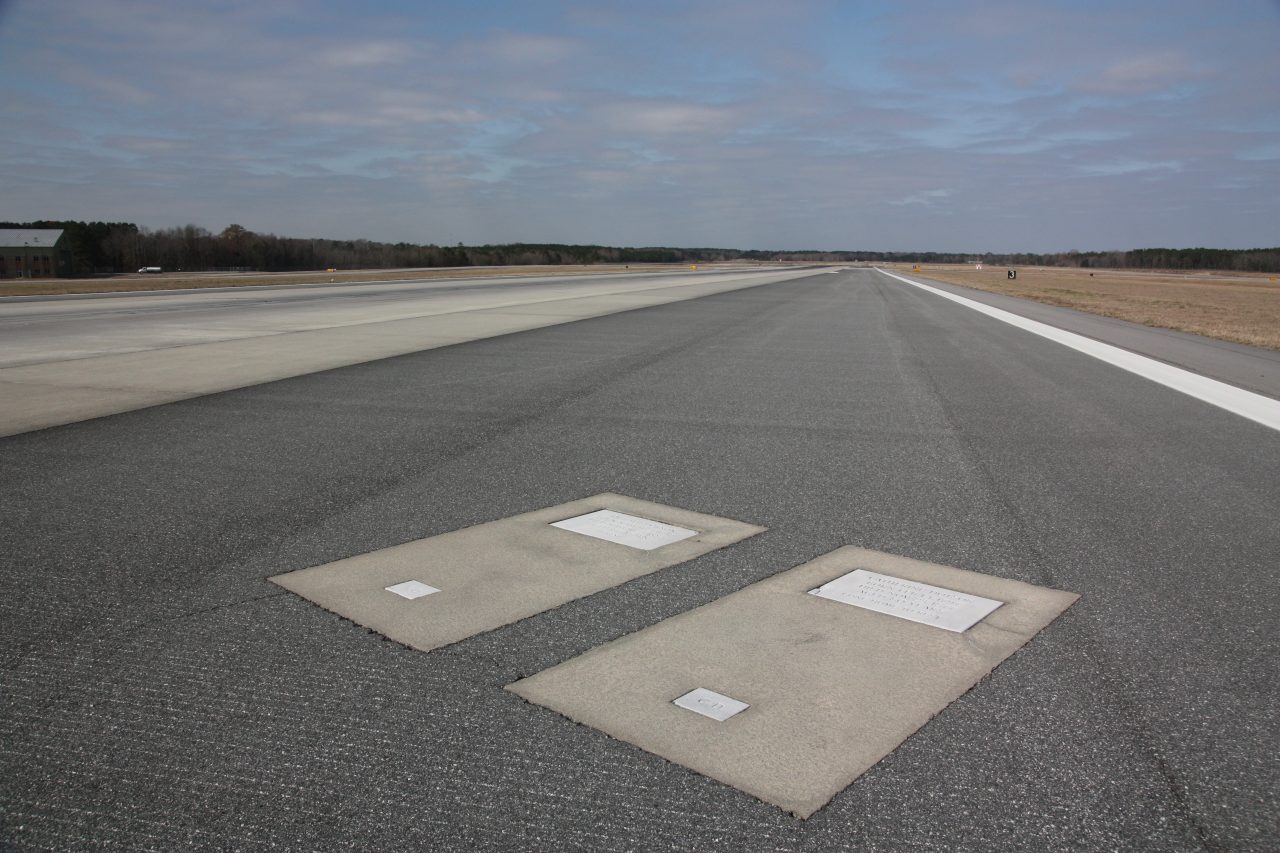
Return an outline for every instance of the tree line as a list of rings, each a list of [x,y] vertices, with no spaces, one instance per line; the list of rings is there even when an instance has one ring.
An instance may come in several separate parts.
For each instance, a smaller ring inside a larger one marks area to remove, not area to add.
[[[189,271],[246,270],[280,272],[310,270],[578,264],[701,263],[733,261],[924,263],[981,263],[995,265],[1192,270],[1203,269],[1280,273],[1280,247],[1239,250],[1203,248],[1151,248],[1135,250],[1033,254],[847,251],[788,251],[706,248],[642,247],[525,243],[473,246],[294,238],[256,233],[234,223],[216,234],[195,225],[153,230],[122,222],[39,221],[22,223],[0,222],[0,228],[62,228],[73,276],[130,272],[146,266]]]

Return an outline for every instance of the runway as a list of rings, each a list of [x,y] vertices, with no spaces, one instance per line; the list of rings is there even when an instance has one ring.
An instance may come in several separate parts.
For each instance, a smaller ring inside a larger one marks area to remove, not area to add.
[[[0,836],[19,847],[152,846],[554,849],[1269,848],[1277,838],[1280,594],[1280,435],[1275,430],[869,269],[773,281],[336,367],[0,438],[0,661]],[[503,688],[849,545],[1080,595],[1061,616],[807,820],[525,700]],[[266,579],[609,492],[766,528],[757,535],[426,653],[402,646],[274,585]],[[1252,371],[1258,394],[1277,383],[1268,354],[1208,345],[1215,379]],[[1109,322],[1091,333],[1141,353],[1148,332]],[[404,306],[386,303],[362,315],[386,326]],[[1027,306],[1043,322],[1089,322]],[[1182,366],[1196,369],[1195,342],[1178,351]]]
[[[404,281],[350,285],[297,285],[65,296],[0,298],[0,435],[13,434],[396,355],[626,310],[814,274],[812,268],[769,272],[745,271]]]

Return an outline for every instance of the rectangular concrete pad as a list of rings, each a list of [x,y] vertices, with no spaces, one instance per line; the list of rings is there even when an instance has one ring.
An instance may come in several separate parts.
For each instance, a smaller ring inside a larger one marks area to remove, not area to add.
[[[764,531],[757,526],[608,493],[273,577],[271,581],[329,610],[413,648],[426,651],[488,631],[669,566],[676,565]],[[554,527],[552,523],[603,509],[607,509],[698,531],[698,535],[647,552]],[[435,587],[439,592],[408,601],[385,588],[413,580]]]
[[[737,788],[803,818],[811,815],[1039,632],[1078,598],[1075,594],[847,546],[689,612],[671,618],[508,686],[523,698]],[[965,633],[955,633],[808,594],[810,590],[858,568],[1006,602]],[[672,705],[673,700],[698,687],[731,696],[751,707],[722,723]]]

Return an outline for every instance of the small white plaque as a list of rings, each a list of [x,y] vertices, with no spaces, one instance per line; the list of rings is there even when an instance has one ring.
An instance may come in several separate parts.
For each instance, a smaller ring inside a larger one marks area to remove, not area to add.
[[[698,535],[698,531],[683,528],[610,510],[600,510],[551,524],[555,527],[642,550],[651,550]]]
[[[865,570],[858,569],[810,591],[814,595],[954,632],[964,632],[1003,604],[998,601]]]
[[[704,688],[698,688],[672,701],[674,705],[720,721],[724,721],[748,708],[748,704]]]
[[[393,593],[406,599],[412,600],[439,592],[439,589],[424,583],[414,580],[410,580],[390,586],[385,588],[386,591]]]

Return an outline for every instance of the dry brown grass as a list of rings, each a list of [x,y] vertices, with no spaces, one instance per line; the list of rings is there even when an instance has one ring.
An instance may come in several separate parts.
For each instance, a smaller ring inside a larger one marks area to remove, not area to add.
[[[1006,267],[987,267],[981,270],[969,265],[921,265],[918,276],[987,291],[1021,297],[1157,327],[1172,329],[1239,343],[1280,350],[1280,281],[1276,275],[1216,272],[1188,273],[1017,267],[1018,279],[1008,280]],[[899,264],[889,266],[905,274],[911,274],[912,266]]]
[[[676,271],[690,269],[688,264],[602,264],[598,265],[561,265],[432,269],[367,270],[279,273],[222,273],[129,274],[106,278],[10,280],[0,281],[0,296],[76,294],[112,292],[171,290],[272,285],[442,279],[542,275],[574,275],[629,272]],[[741,265],[697,264],[699,270]]]

